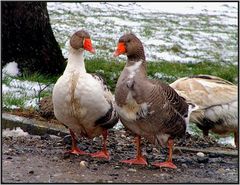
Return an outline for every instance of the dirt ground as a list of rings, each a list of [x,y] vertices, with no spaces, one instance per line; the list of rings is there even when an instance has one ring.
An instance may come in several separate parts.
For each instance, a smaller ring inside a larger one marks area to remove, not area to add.
[[[173,160],[178,168],[176,169],[157,168],[150,164],[155,161],[164,161],[167,154],[167,149],[162,148],[161,151],[150,144],[143,139],[142,146],[143,153],[148,160],[149,166],[132,165],[122,164],[120,160],[134,157],[135,153],[135,149],[132,136],[122,129],[117,131],[111,130],[109,133],[108,144],[108,148],[111,154],[111,158],[108,162],[108,160],[93,158],[87,155],[83,155],[79,156],[66,154],[65,151],[70,148],[71,140],[68,135],[63,138],[55,136],[49,135],[40,136],[32,135],[16,137],[6,136],[2,136],[2,182],[5,183],[238,183],[238,157],[234,156],[215,153],[205,153],[205,157],[200,157],[195,154],[198,152],[189,152],[178,150],[174,150]],[[231,151],[235,149],[220,145],[213,141],[209,142],[188,134],[185,138],[176,141],[176,146],[192,147],[197,148],[204,148],[215,147],[219,150],[227,150]],[[79,143],[79,148],[91,153],[97,151],[101,148],[101,137],[91,140],[82,138]]]

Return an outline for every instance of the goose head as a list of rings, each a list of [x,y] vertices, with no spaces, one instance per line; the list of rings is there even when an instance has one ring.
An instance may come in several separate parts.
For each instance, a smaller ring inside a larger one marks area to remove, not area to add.
[[[117,48],[114,53],[114,57],[116,57],[123,54],[126,54],[128,58],[128,60],[134,61],[138,61],[141,60],[145,61],[145,55],[143,46],[141,41],[132,33],[127,33],[129,34],[123,34],[125,35],[121,36],[118,42]]]
[[[95,53],[95,49],[92,46],[92,45],[89,33],[88,32],[84,30],[81,30],[76,32],[71,36],[70,41],[70,45],[74,50],[78,50],[80,51],[84,50],[88,51],[92,53]]]

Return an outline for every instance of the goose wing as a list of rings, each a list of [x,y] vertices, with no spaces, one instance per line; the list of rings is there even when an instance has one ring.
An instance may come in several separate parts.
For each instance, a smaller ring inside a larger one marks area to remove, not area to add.
[[[107,86],[106,82],[103,77],[98,74],[91,74],[94,79],[98,81],[101,85],[101,89],[102,88],[104,92],[104,96],[107,102],[109,103],[110,107],[105,115],[102,116],[96,120],[95,124],[100,125],[105,128],[112,128],[118,121],[118,116],[116,111],[114,107],[115,101],[113,96],[111,92]]]
[[[208,75],[197,75],[199,76],[195,76],[182,78],[178,80],[171,84],[169,85],[173,88],[182,96],[187,99],[188,102],[191,102],[196,104],[202,109],[206,109],[213,106],[229,104],[234,102],[237,101],[237,86],[221,78]]]

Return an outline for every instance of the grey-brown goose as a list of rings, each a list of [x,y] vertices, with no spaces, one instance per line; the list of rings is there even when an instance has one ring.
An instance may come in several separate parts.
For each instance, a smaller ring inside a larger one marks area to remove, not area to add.
[[[126,128],[133,132],[136,136],[137,150],[137,154],[135,159],[121,161],[123,162],[133,164],[147,164],[141,152],[140,142],[141,136],[147,139],[152,143],[164,146],[168,145],[169,149],[169,156],[167,161],[162,163],[156,162],[153,165],[162,167],[177,168],[172,162],[172,148],[174,143],[173,140],[176,136],[181,136],[185,134],[186,126],[191,110],[191,106],[188,105],[183,98],[176,93],[170,86],[160,81],[148,79],[146,70],[147,64],[143,46],[141,42],[133,33],[123,35],[119,40],[117,48],[114,54],[115,57],[122,54],[126,54],[128,59],[126,64],[118,80],[115,91],[116,109],[119,115],[121,121]]]
[[[118,117],[115,109],[114,108],[114,97],[101,78],[95,75],[90,74],[86,72],[83,54],[85,50],[94,53],[95,52],[92,46],[90,35],[85,30],[80,30],[73,34],[70,40],[70,47],[68,61],[66,68],[62,76],[57,81],[54,87],[52,97],[53,101],[54,113],[57,119],[69,128],[72,139],[72,150],[69,152],[76,154],[86,154],[86,152],[80,150],[76,144],[76,137],[84,136],[88,138],[93,138],[102,134],[103,136],[103,150],[91,155],[94,157],[100,157],[109,158],[109,154],[106,148],[107,129],[112,127],[118,122]]]
[[[221,135],[225,135],[234,132],[235,144],[237,148],[239,143],[238,138],[239,138],[238,129],[238,95],[237,86],[228,81],[218,77],[209,75],[195,75],[193,76],[181,78],[169,85],[173,88],[182,96],[186,98],[187,102],[191,102],[198,105],[198,109],[193,111],[190,117],[190,121],[197,124],[198,127],[203,130],[203,135],[207,137],[210,129],[213,132]]]

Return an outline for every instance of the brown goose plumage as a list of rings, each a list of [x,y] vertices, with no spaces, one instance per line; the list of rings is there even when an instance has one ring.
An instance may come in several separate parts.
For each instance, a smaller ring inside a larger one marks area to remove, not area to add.
[[[148,139],[150,142],[164,146],[168,143],[170,150],[172,146],[172,140],[177,136],[181,136],[185,133],[190,111],[189,110],[189,106],[186,102],[185,99],[180,96],[169,86],[161,81],[147,79],[145,56],[143,46],[140,40],[133,34],[125,34],[119,39],[118,48],[115,53],[115,56],[126,53],[128,60],[117,82],[115,93],[116,105],[117,103],[116,109],[124,126],[126,127],[138,136],[142,136]],[[136,158],[140,158],[140,152]],[[134,161],[130,161],[130,163],[134,163]],[[169,158],[171,158],[171,151],[170,154]],[[167,161],[171,163],[171,160]]]

